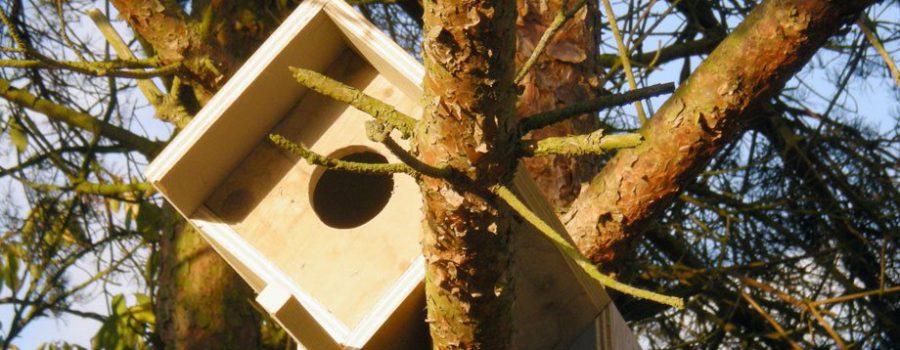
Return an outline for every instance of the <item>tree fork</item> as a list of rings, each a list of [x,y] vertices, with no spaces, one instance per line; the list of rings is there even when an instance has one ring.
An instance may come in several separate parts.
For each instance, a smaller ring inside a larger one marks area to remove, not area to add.
[[[821,45],[844,25],[852,22],[873,0],[839,1],[813,0],[769,0],[757,6],[734,32],[726,38],[662,107],[641,131],[646,140],[638,147],[619,152],[592,181],[589,187],[576,201],[565,222],[580,250],[597,263],[608,263],[630,253],[638,236],[655,217],[663,212],[686,184],[693,180],[715,153],[738,135],[744,121],[752,115],[757,107],[782,89],[787,80],[803,66]]]
[[[513,0],[489,1],[480,0],[452,1],[424,1],[424,53],[426,72],[424,87],[425,112],[417,127],[414,139],[414,149],[420,160],[433,166],[449,166],[470,178],[475,188],[487,188],[511,176],[515,168],[514,116],[516,96],[513,81],[514,73],[516,6]],[[506,349],[510,343],[513,294],[510,276],[510,231],[512,216],[507,210],[496,206],[478,195],[440,179],[424,178],[420,183],[423,195],[426,226],[423,251],[426,261],[426,294],[431,335],[435,349]]]

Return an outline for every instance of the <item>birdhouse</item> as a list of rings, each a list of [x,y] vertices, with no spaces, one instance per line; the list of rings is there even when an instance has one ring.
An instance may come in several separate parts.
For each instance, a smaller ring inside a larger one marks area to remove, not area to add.
[[[370,116],[298,85],[287,68],[294,66],[318,71],[392,105],[407,115],[419,116],[423,67],[346,3],[339,0],[307,0],[300,5],[145,171],[148,179],[246,281],[258,293],[257,302],[307,349],[419,349],[427,347],[423,284],[425,263],[421,253],[421,199],[417,184],[407,176],[367,175],[337,172],[308,164],[269,143],[267,135],[277,133],[318,153],[345,160],[374,163],[399,162],[385,147],[368,139],[363,126]],[[587,339],[597,332],[591,322],[605,310],[613,310],[603,289],[584,275],[552,243],[524,223],[517,233],[516,265],[515,342],[516,349],[566,349],[577,339]],[[515,187],[526,204],[562,227],[525,173],[517,175]]]

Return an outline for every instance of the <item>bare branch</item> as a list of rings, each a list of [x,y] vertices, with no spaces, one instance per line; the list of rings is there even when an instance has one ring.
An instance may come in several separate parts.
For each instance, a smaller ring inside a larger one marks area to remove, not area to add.
[[[623,39],[618,27],[615,15],[611,5],[610,0],[601,0],[604,6],[611,30],[615,39],[621,60],[630,87],[633,91],[637,86],[632,69],[629,56],[629,51],[626,47]],[[645,124],[647,120],[646,113],[639,99],[634,102],[641,126]]]
[[[68,125],[111,139],[139,152],[151,159],[162,147],[162,143],[144,138],[126,129],[105,122],[84,113],[76,111],[46,99],[40,98],[25,90],[12,87],[8,80],[0,79],[0,97],[33,111],[41,113],[54,120],[60,121]]]
[[[885,62],[897,86],[900,87],[900,72],[890,55],[885,49],[881,42],[873,31],[867,25],[868,20],[863,15],[863,18],[858,19],[856,23],[857,27],[862,31],[870,43],[881,56]]]
[[[544,51],[549,42],[564,24],[568,21],[583,7],[586,2],[585,0],[578,0],[572,8],[568,9],[566,8],[568,4],[569,0],[564,0],[552,23],[545,31],[526,62],[522,66],[517,73],[514,81],[517,85],[526,75],[537,61],[540,56]]]
[[[65,69],[93,76],[104,76],[144,79],[175,74],[183,67],[180,63],[175,63],[154,68],[155,59],[132,61],[123,60],[86,62],[78,61],[57,61],[35,52],[28,52],[28,55],[38,57],[40,59],[20,60],[0,60],[0,67],[21,68],[52,69]],[[145,67],[153,68],[149,70],[140,69]]]
[[[318,154],[299,144],[293,142],[280,135],[270,133],[269,138],[271,142],[280,148],[285,150],[292,154],[301,158],[311,165],[316,165],[325,167],[333,170],[367,174],[376,174],[383,175],[399,173],[407,174],[416,177],[420,176],[420,173],[408,165],[401,163],[366,163],[346,161],[332,158]]]
[[[518,129],[519,135],[524,135],[531,131],[586,113],[608,108],[619,106],[638,100],[673,92],[675,88],[674,83],[664,83],[630,91],[621,94],[607,95],[598,97],[592,100],[577,103],[564,108],[537,114],[523,119],[519,122]]]

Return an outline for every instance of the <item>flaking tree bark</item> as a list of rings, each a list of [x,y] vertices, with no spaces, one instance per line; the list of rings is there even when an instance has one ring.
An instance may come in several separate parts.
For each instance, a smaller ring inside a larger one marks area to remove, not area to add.
[[[511,334],[511,308],[513,293],[508,272],[510,268],[509,238],[511,214],[485,198],[484,190],[510,177],[515,166],[513,132],[516,95],[513,82],[514,73],[516,6],[513,0],[490,1],[474,0],[460,1],[426,0],[424,4],[423,50],[426,72],[424,87],[425,112],[418,126],[413,146],[420,160],[430,165],[451,167],[471,180],[471,187],[467,188],[437,178],[425,178],[421,182],[427,228],[422,248],[426,261],[426,292],[429,322],[434,347],[438,349],[502,349],[508,346]]]
[[[758,7],[719,47],[672,98],[658,111],[651,122],[640,131],[648,140],[637,149],[623,151],[610,162],[575,203],[567,218],[568,225],[584,252],[596,262],[610,265],[633,251],[634,244],[647,224],[661,213],[686,184],[690,183],[719,149],[743,130],[743,124],[759,106],[780,90],[788,79],[805,64],[816,50],[845,24],[851,22],[871,1],[840,2],[818,1],[768,1]]]
[[[518,84],[519,94],[516,109],[517,118],[523,118],[542,112],[553,110],[596,97],[604,93],[599,84],[600,73],[597,65],[599,32],[596,24],[600,18],[594,2],[588,2],[578,11],[553,35],[545,49],[539,55],[535,64]],[[581,191],[581,186],[599,171],[599,163],[595,156],[571,157],[557,155],[522,159],[523,163],[543,193],[558,212],[565,212]],[[517,5],[518,18],[516,22],[517,52],[515,58],[519,70],[535,51],[535,47],[556,18],[563,4],[568,3],[567,9],[573,8],[575,1],[551,0],[518,0]],[[526,137],[533,139],[540,139],[593,132],[602,126],[594,113],[588,113],[535,131]]]
[[[784,0],[768,0],[757,6],[747,17],[709,56],[640,131],[645,140],[640,146],[619,152],[592,181],[590,185],[573,204],[564,222],[582,252],[593,261],[613,270],[631,253],[641,234],[654,219],[661,215],[681,190],[703,170],[713,155],[742,132],[747,119],[759,114],[759,108],[784,87],[785,83],[800,69],[825,42],[845,25],[853,22],[872,1]]]

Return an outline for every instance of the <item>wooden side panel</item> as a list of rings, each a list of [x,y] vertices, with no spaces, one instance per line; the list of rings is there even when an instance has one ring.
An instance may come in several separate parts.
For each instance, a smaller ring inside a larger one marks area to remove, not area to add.
[[[567,350],[583,330],[589,326],[610,301],[603,289],[592,280],[583,278],[582,273],[551,241],[529,224],[524,222],[517,224],[513,239],[516,301],[514,307],[515,334],[513,340],[513,349],[555,350]],[[513,189],[525,204],[552,226],[565,232],[562,225],[527,173],[519,169],[513,182]]]
[[[322,71],[347,47],[340,33],[327,14],[321,11],[322,1],[314,0],[304,3],[248,61],[198,115],[192,123],[147,167],[147,177],[183,215],[190,215],[239,161],[251,151],[255,145],[306,92],[293,79],[288,69],[292,65]]]
[[[299,287],[319,302],[350,329],[354,329],[398,280],[420,254],[420,197],[416,183],[408,176],[394,175],[394,190],[386,206],[375,218],[361,226],[349,229],[338,229],[325,225],[310,207],[311,187],[317,169],[273,146],[267,139],[258,143],[251,153],[208,198],[206,205],[283,272]],[[376,151],[391,160],[398,161],[380,144],[369,141],[365,136],[364,122],[372,117],[318,94],[307,94],[273,131],[325,155],[351,151],[363,147]],[[354,52],[346,49],[325,73],[336,79],[357,87],[411,115],[420,114],[417,102],[399,91]]]
[[[637,339],[614,304],[610,303],[597,319],[595,323],[596,333],[597,345],[596,350],[640,350],[641,348]],[[582,350],[580,349],[571,349],[574,350]]]
[[[353,8],[343,1],[329,1],[324,9],[333,19],[348,41],[352,43],[352,47],[356,51],[385,76],[388,81],[415,100],[421,99],[422,91],[420,85],[424,76],[423,66],[398,45],[380,31],[369,21]]]

